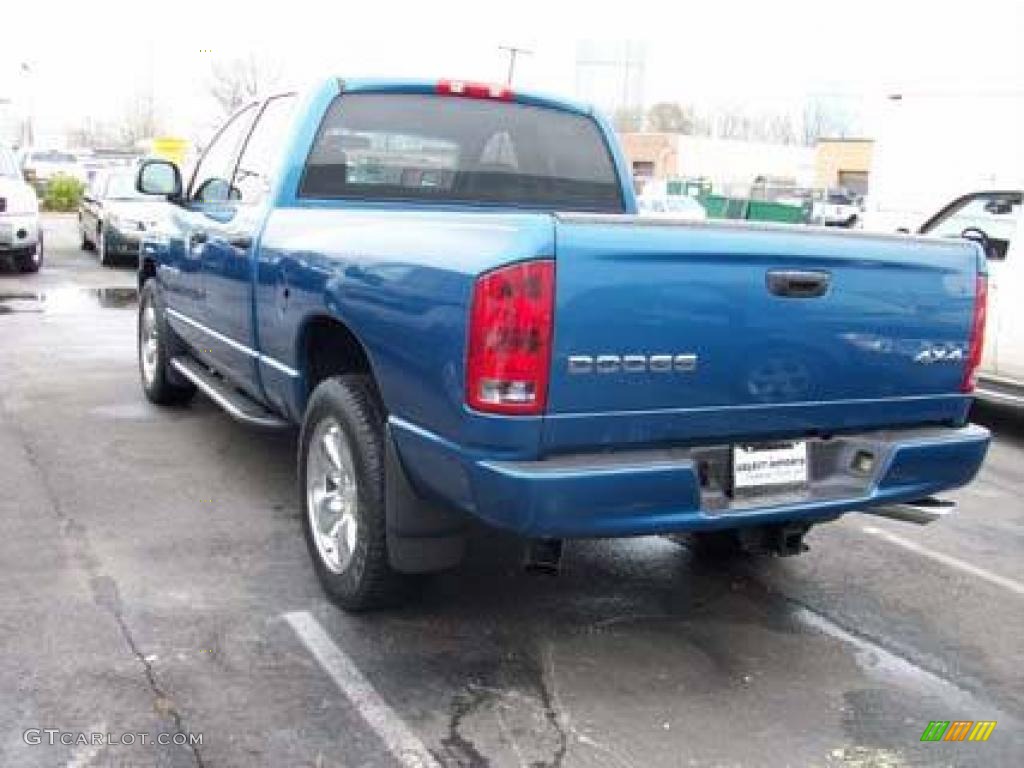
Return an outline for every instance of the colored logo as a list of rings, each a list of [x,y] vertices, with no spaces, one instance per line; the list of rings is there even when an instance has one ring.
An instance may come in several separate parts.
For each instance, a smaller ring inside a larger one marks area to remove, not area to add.
[[[930,721],[920,738],[921,742],[954,741],[958,742],[967,741],[987,741],[998,721]]]

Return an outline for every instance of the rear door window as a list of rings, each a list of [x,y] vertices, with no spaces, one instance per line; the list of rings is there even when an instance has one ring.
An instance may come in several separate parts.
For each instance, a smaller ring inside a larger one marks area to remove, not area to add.
[[[242,143],[248,134],[256,111],[256,105],[251,105],[234,116],[218,133],[200,160],[193,177],[188,196],[188,200],[199,203],[219,203],[238,199],[239,191],[231,185],[235,163]]]
[[[623,212],[618,176],[609,150],[597,123],[588,116],[511,102],[418,94],[349,94],[338,97],[327,112],[308,159],[299,190],[300,197],[363,200],[402,200],[479,203],[559,210]]]
[[[243,149],[234,178],[234,187],[238,192],[239,200],[244,204],[256,204],[262,202],[270,190],[273,182],[272,173],[293,114],[296,100],[293,94],[270,98],[262,111]]]

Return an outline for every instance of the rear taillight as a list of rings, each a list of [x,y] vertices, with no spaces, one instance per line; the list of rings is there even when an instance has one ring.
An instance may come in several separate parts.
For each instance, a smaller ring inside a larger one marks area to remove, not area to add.
[[[508,414],[540,414],[545,410],[550,366],[555,280],[555,263],[549,259],[519,263],[484,274],[475,283],[469,320],[466,395],[468,406],[480,411]]]
[[[987,310],[987,277],[980,274],[976,279],[976,288],[967,360],[961,390],[966,393],[972,392],[976,386],[977,374],[982,359]]]

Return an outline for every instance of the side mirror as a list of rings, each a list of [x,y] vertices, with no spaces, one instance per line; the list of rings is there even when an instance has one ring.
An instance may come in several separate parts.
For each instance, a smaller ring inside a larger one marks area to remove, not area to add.
[[[961,237],[977,243],[981,246],[983,252],[987,258],[996,258],[996,253],[992,241],[984,231],[976,227],[968,227],[961,232]]]
[[[136,178],[136,190],[144,194],[163,196],[172,201],[180,199],[182,195],[182,183],[180,169],[173,163],[165,160],[151,159],[142,162],[139,167]]]

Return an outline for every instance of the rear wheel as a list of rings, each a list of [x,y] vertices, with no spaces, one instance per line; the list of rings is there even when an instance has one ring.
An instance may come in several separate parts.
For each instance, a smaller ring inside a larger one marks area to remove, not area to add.
[[[310,398],[300,437],[299,460],[299,481],[304,511],[303,524],[307,545],[319,580],[332,599],[348,611],[364,610],[392,604],[404,595],[410,579],[390,568],[386,543],[384,468],[384,417],[372,381],[365,375],[344,375],[328,379],[319,385]]]
[[[179,383],[171,373],[170,362],[172,357],[180,352],[180,343],[167,323],[155,282],[151,280],[145,283],[139,300],[138,337],[138,356],[141,382],[145,395],[151,402],[163,405],[185,403],[195,395],[195,387],[188,383]]]
[[[32,253],[19,257],[17,266],[22,273],[34,273],[39,271],[43,263],[44,257],[44,245],[42,232],[39,232],[37,244]]]

